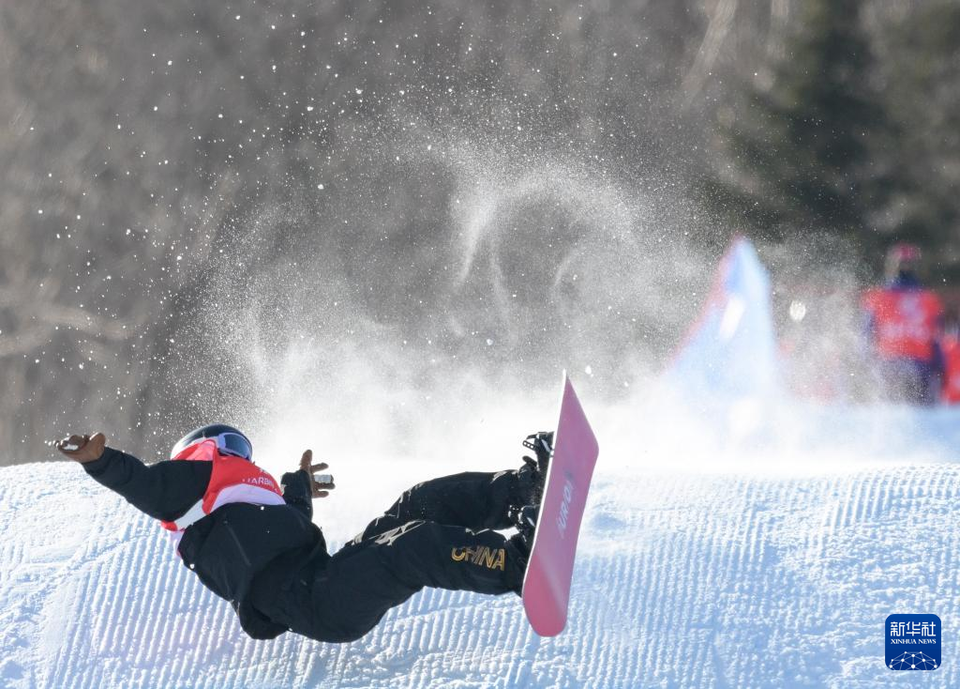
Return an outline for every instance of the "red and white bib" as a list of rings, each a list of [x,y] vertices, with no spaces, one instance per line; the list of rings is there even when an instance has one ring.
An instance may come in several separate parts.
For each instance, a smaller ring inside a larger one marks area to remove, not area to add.
[[[938,295],[928,290],[894,290],[877,288],[865,291],[862,302],[864,309],[874,317],[874,343],[877,354],[884,359],[909,358],[929,362],[933,356],[933,344],[938,335],[939,322],[943,311]]]
[[[215,439],[208,439],[185,449],[170,461],[209,461],[213,463],[211,477],[203,497],[180,518],[172,522],[161,521],[162,527],[174,533],[177,541],[184,530],[192,524],[227,503],[245,503],[257,505],[285,505],[280,487],[271,475],[244,458],[219,454]]]

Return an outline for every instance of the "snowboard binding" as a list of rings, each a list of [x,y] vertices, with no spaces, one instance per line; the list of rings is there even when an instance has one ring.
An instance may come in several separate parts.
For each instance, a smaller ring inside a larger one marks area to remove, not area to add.
[[[524,447],[534,452],[536,459],[527,455],[522,457],[524,463],[518,471],[518,498],[515,503],[520,507],[527,505],[539,505],[542,495],[548,468],[553,449],[553,432],[540,432],[529,435],[523,442]]]
[[[511,521],[516,528],[518,533],[510,539],[519,548],[523,554],[527,558],[532,547],[537,525],[539,514],[539,505],[530,504],[510,508],[508,515]]]
[[[522,445],[536,454],[536,460],[528,456],[523,457],[524,462],[536,468],[543,478],[545,477],[549,463],[553,453],[553,445],[554,433],[541,431],[527,436]]]
[[[531,549],[539,515],[539,510],[548,468],[553,452],[553,432],[542,431],[528,435],[522,443],[525,448],[532,450],[536,458],[526,455],[522,457],[524,464],[518,471],[521,499],[508,509],[508,519],[517,528],[518,534],[512,539],[526,555]]]

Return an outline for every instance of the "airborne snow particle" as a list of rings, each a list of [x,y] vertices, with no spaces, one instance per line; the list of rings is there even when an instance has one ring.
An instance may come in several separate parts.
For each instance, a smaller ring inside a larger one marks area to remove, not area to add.
[[[803,320],[807,311],[805,303],[798,300],[791,301],[789,308],[789,315],[791,319],[796,322]]]

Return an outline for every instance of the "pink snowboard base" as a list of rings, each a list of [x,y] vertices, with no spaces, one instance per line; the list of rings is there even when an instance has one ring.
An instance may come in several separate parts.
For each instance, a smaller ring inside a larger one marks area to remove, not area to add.
[[[565,373],[558,426],[554,440],[554,454],[549,466],[536,533],[524,581],[523,602],[526,614],[536,634],[547,637],[558,635],[565,627],[575,555],[580,527],[593,470],[598,456],[598,444],[568,377]]]

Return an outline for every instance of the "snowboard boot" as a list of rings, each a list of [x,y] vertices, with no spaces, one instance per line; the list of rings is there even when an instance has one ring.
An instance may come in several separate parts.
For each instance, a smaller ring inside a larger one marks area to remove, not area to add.
[[[512,508],[509,513],[509,517],[517,529],[518,533],[510,539],[526,557],[528,557],[533,544],[539,513],[539,506],[533,504]]]
[[[523,442],[524,447],[534,451],[536,459],[526,455],[522,457],[524,464],[517,472],[518,483],[517,500],[513,502],[518,508],[527,505],[539,505],[553,448],[553,432],[539,432],[529,435]]]

